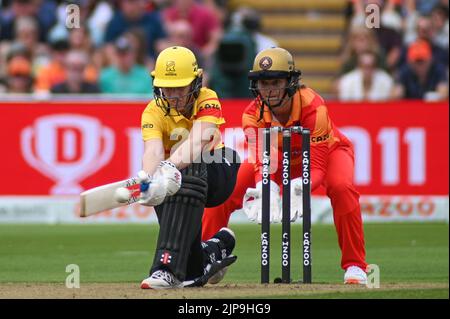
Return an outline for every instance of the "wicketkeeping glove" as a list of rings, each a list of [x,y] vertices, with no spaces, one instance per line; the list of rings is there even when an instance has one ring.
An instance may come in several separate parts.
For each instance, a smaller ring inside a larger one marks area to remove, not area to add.
[[[248,188],[244,197],[243,202],[243,209],[246,214],[251,221],[256,221],[261,224],[262,218],[262,182],[258,182],[255,188]],[[270,181],[270,222],[272,223],[281,222],[281,207],[280,188],[274,181]]]
[[[291,181],[291,218],[292,222],[296,220],[297,218],[301,218],[303,209],[301,208],[303,207],[302,190],[303,189],[302,178],[296,178]]]

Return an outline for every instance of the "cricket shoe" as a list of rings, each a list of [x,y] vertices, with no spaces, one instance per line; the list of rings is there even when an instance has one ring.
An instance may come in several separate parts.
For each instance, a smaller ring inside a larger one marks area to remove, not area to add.
[[[179,280],[171,273],[165,270],[157,270],[149,277],[143,280],[141,284],[141,289],[163,289],[182,288],[184,284]]]
[[[235,235],[233,231],[228,228],[224,227],[219,230],[219,232],[213,236],[213,240],[215,238],[220,240],[222,244],[223,244],[221,248],[222,258],[225,254],[225,257],[231,254],[235,246]],[[216,272],[213,276],[209,278],[208,283],[211,284],[216,284],[220,282],[224,277],[229,267],[226,267]],[[220,249],[220,244],[219,247]]]
[[[359,267],[357,266],[351,266],[347,268],[347,269],[344,276],[344,284],[359,284],[363,285],[367,284],[367,275],[365,271]]]
[[[196,287],[205,285],[206,283],[215,284],[219,283],[225,276],[228,266],[235,262],[237,257],[231,254],[235,246],[235,236],[232,230],[224,227],[209,240],[202,243],[203,251],[206,256],[207,263],[204,270],[204,275],[192,280],[188,280],[184,282],[184,287]]]

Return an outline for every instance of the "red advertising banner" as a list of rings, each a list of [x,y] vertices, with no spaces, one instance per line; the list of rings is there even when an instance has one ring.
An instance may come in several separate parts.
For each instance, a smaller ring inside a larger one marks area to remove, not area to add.
[[[78,101],[74,102],[34,102],[0,103],[0,128],[2,144],[0,195],[55,195],[76,194],[86,189],[126,178],[135,174],[139,170],[143,146],[140,133],[140,118],[146,102],[120,102]],[[429,103],[405,101],[393,103],[365,104],[358,103],[352,104],[328,103],[330,116],[340,129],[353,141],[355,148],[355,182],[361,194],[368,195],[448,195],[449,173],[448,169],[449,159],[449,136],[448,103]],[[224,143],[236,148],[245,157],[243,133],[240,127],[242,112],[248,102],[244,100],[223,100],[222,105],[225,118],[227,122],[222,131]]]

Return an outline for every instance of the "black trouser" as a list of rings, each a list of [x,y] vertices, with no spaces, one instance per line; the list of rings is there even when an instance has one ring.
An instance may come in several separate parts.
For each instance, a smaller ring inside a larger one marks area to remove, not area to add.
[[[233,192],[235,186],[240,163],[239,155],[231,148],[223,147],[225,148],[218,149],[214,151],[214,158],[219,160],[216,162],[207,163],[208,197],[206,207],[215,207],[225,202]]]
[[[207,166],[208,196],[206,207],[214,207],[220,205],[226,201],[232,193],[236,183],[237,175],[240,165],[240,159],[238,154],[231,148],[223,147],[225,148],[214,150],[215,154],[211,153],[217,161],[209,162],[209,158],[204,160],[208,162]],[[204,260],[203,250],[201,249],[201,229],[193,243],[187,265],[186,278],[191,279],[196,278],[203,274]]]

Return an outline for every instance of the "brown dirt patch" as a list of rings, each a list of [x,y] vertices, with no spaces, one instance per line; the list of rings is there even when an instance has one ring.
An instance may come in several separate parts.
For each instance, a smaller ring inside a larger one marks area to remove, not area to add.
[[[36,283],[31,284],[23,283],[6,283],[0,285],[0,299],[17,298],[21,299],[36,298],[61,298],[65,299],[94,298],[100,298],[110,299],[114,298],[127,299],[197,299],[220,298],[252,298],[264,296],[275,298],[278,296],[291,296],[294,298],[302,298],[302,296],[334,292],[346,292],[368,290],[365,286],[348,286],[341,284],[314,284],[310,285],[294,284],[289,285],[277,284],[264,285],[256,284],[221,284],[213,286],[209,285],[202,288],[190,288],[170,290],[141,290],[138,283],[81,283],[81,287],[77,289],[67,289],[64,284]],[[392,283],[388,284],[382,284],[378,291],[388,290],[448,288],[448,283],[405,283],[397,284]]]

